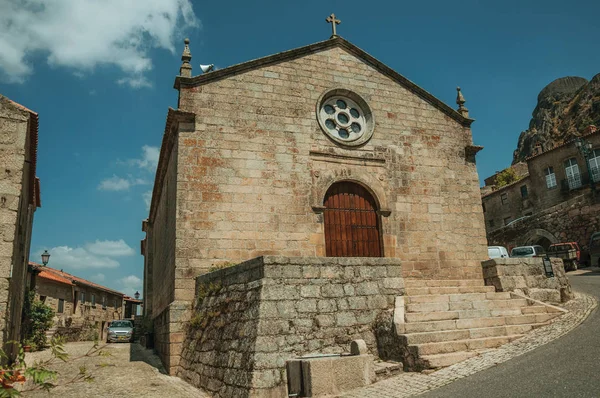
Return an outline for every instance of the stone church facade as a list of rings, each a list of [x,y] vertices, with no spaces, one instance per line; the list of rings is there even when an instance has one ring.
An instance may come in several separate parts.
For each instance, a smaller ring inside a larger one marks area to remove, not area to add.
[[[168,110],[149,216],[142,224],[147,237],[141,242],[145,261],[144,286],[145,316],[153,320],[156,348],[170,373],[177,374],[185,357],[186,323],[199,298],[197,277],[223,267],[264,256],[318,262],[328,257],[385,257],[392,263],[365,262],[387,270],[382,277],[401,278],[464,280],[483,280],[481,262],[487,257],[484,221],[474,158],[480,147],[473,145],[470,119],[459,90],[458,112],[346,40],[337,36],[325,41],[192,77],[187,41],[175,87],[179,92],[178,108]],[[399,289],[376,308],[392,306]],[[219,275],[225,279],[237,274],[221,270]],[[322,344],[318,348],[327,352],[327,346]]]

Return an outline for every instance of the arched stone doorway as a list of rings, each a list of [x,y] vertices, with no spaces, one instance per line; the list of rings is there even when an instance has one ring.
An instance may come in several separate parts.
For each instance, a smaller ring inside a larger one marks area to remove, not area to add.
[[[346,180],[332,185],[325,194],[324,205],[324,224],[326,248],[326,255],[332,257],[383,257],[380,229],[380,220],[377,211],[377,203],[373,196],[361,185]]]
[[[535,229],[530,231],[529,231],[525,237],[524,241],[524,245],[539,245],[543,247],[547,250],[550,245],[559,241],[554,235],[547,231],[543,229]]]

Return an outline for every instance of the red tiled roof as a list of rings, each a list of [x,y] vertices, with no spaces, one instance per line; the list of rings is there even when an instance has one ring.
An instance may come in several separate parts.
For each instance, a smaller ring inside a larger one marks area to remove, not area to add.
[[[123,298],[126,302],[127,301],[138,303],[143,303],[143,300],[139,300],[126,295],[125,294]]]
[[[50,277],[55,277],[59,279],[66,280],[72,285],[85,285],[91,287],[117,295],[124,296],[124,294],[109,288],[70,274],[63,271],[58,270],[32,262],[28,263],[35,269],[40,270],[40,274],[51,275],[45,279],[53,279]]]
[[[58,275],[55,275],[54,273],[46,271],[47,270],[41,270],[41,271],[38,275],[39,277],[56,282],[62,283],[65,284],[72,286],[73,284],[71,281]]]

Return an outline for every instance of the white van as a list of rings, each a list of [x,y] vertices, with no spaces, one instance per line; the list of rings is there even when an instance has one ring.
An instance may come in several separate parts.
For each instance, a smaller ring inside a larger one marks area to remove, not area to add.
[[[508,252],[506,248],[502,246],[488,246],[488,254],[489,258],[493,259],[494,258],[508,258],[509,256]]]

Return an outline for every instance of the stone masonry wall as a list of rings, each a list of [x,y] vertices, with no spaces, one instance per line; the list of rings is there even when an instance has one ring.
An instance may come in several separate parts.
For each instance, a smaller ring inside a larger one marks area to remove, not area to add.
[[[3,171],[0,175],[0,330],[0,346],[6,341],[20,340],[21,316],[26,284],[26,278],[32,227],[35,208],[30,202],[31,179],[29,177],[31,162],[29,146],[35,144],[30,141],[28,131],[31,116],[29,112],[18,109],[5,98],[0,97],[0,162]],[[14,355],[15,351],[13,347],[7,350],[9,356]]]
[[[149,317],[153,320],[154,330],[154,345],[167,370],[171,371],[173,366],[177,365],[178,353],[175,353],[177,358],[173,359],[172,333],[178,329],[177,320],[171,318],[178,310],[170,308],[177,305],[174,301],[176,294],[175,280],[176,276],[176,221],[177,213],[176,209],[177,181],[177,160],[178,146],[175,144],[170,155],[166,174],[154,222],[148,226],[148,237],[152,251],[148,258],[148,267],[151,271],[148,276],[152,279],[150,292],[146,292],[151,298],[151,304]],[[188,281],[193,284],[193,280]]]
[[[482,263],[485,282],[486,285],[495,286],[497,292],[516,292],[544,302],[558,303],[566,301],[572,298],[571,287],[565,272],[562,259],[553,258],[551,259],[554,277],[546,277],[543,264],[542,258],[503,258],[501,259],[491,259]]]
[[[472,144],[471,131],[446,115],[435,107],[344,49],[337,47],[283,62],[263,66],[195,87],[182,87],[180,91],[180,110],[197,114],[193,131],[179,131],[177,247],[177,266],[196,275],[205,273],[215,264],[242,261],[262,255],[316,257],[325,255],[323,216],[319,212],[327,188],[337,181],[355,181],[365,186],[374,194],[381,208],[391,212],[381,216],[381,231],[385,257],[402,259],[405,277],[454,278],[481,278],[480,261],[486,258],[485,231],[475,164],[466,160],[465,147]],[[352,148],[337,145],[327,137],[318,124],[315,111],[320,95],[335,87],[355,91],[367,101],[373,112],[375,128],[372,138],[363,146]]]
[[[193,384],[207,390],[216,397],[287,397],[285,365],[287,359],[311,353],[342,353],[347,351],[350,342],[355,339],[365,339],[372,354],[377,355],[377,344],[373,330],[376,317],[381,313],[394,307],[395,297],[404,294],[404,283],[399,259],[384,258],[296,258],[265,256],[198,277],[196,286],[197,300],[191,319],[188,323],[178,375]]]
[[[540,238],[546,238],[552,243],[577,241],[583,250],[587,250],[589,245],[589,239],[594,232],[600,231],[600,203],[594,203],[589,192],[583,194],[533,215],[525,220],[489,233],[487,237],[489,245],[500,245],[509,248],[517,246],[535,244]]]

